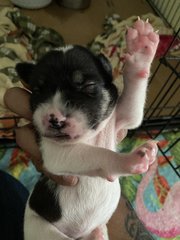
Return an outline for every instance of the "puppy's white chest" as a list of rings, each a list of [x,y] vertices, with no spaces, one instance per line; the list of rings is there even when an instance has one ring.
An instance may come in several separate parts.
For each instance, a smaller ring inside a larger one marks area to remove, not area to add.
[[[63,187],[58,191],[60,191],[59,198],[60,204],[62,211],[62,216],[60,221],[55,223],[59,230],[64,233],[71,237],[77,238],[90,232],[96,227],[106,223],[109,219],[113,213],[116,208],[119,201],[120,195],[120,186],[118,180],[112,183],[109,182],[98,177],[97,178],[85,177],[81,177],[79,184],[75,187]]]

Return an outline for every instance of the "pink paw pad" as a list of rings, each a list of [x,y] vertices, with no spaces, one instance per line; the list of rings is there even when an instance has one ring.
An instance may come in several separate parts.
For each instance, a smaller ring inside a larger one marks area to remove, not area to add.
[[[145,22],[139,19],[134,23],[133,27],[128,29],[127,32],[126,36],[127,48],[126,61],[132,64],[136,64],[136,67],[138,67],[137,64],[140,63],[139,67],[143,67],[143,65],[149,67],[152,61],[156,51],[159,42],[159,38],[158,33],[154,32],[153,28],[149,22]]]
[[[158,149],[157,145],[155,141],[148,141],[148,142],[142,145],[132,152],[134,158],[135,157],[132,168],[132,173],[139,174],[144,173],[148,170],[150,165],[156,160],[156,157]]]
[[[149,71],[145,70],[142,70],[138,72],[137,75],[138,78],[147,78],[149,74]]]

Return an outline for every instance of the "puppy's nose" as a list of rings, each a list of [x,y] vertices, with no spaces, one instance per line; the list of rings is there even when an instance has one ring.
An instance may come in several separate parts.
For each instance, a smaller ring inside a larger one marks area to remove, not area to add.
[[[63,128],[66,124],[65,122],[65,118],[59,119],[57,118],[55,114],[50,114],[50,120],[49,118],[50,127],[54,128],[55,129],[59,129]]]

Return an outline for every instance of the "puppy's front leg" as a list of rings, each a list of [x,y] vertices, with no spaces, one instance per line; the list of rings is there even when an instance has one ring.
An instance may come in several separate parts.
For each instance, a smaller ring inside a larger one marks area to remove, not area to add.
[[[127,48],[128,53],[125,56],[125,65],[123,73],[124,81],[124,89],[122,95],[119,99],[117,106],[116,112],[117,116],[117,130],[125,128],[129,129],[137,127],[140,125],[143,118],[143,112],[146,96],[147,87],[151,64],[155,54],[159,41],[159,37],[152,27],[148,21],[145,22],[139,19],[134,23],[133,27],[128,29],[126,36]]]
[[[73,175],[96,176],[100,176],[107,179],[111,175],[119,175],[125,171],[123,168],[123,163],[124,155],[120,155],[110,150],[89,145],[80,143],[76,144],[66,144],[62,145],[55,142],[47,138],[42,138],[41,145],[41,150],[44,163],[44,167],[50,172],[57,175]]]
[[[157,151],[157,147],[155,143],[151,141],[139,147],[139,148],[128,154],[120,154],[107,149],[97,147],[89,145],[83,144],[71,144],[61,145],[47,138],[44,138],[41,143],[42,144],[41,148],[44,162],[44,167],[50,172],[57,175],[76,175],[93,176],[97,176],[108,179],[109,181],[113,181],[116,177],[125,175],[129,175],[135,173],[139,173],[146,172],[149,166],[155,159]]]

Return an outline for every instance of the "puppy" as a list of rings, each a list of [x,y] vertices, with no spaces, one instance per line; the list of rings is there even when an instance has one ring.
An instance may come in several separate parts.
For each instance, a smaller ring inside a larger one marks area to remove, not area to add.
[[[131,129],[137,127],[141,124],[151,63],[155,54],[159,39],[150,24],[139,19],[134,23],[133,27],[128,29],[126,36],[127,46],[127,52],[125,56],[124,79],[124,89],[122,95],[118,97],[118,92],[113,82],[111,66],[106,58],[102,55],[96,56],[84,47],[78,46],[68,46],[57,49],[48,53],[35,65],[28,63],[19,63],[16,68],[20,77],[31,86],[32,94],[30,101],[33,117],[33,123],[37,132],[38,142],[42,155],[44,167],[50,172],[57,175],[75,175],[79,177],[78,185],[71,187],[61,186],[46,177],[42,176],[38,182],[29,198],[25,211],[24,232],[25,240],[66,240],[70,239],[93,240],[108,240],[106,225],[116,208],[120,198],[120,187],[117,177],[146,172],[156,158],[157,148],[155,142],[149,141],[128,154],[115,153],[116,137],[120,129]]]

